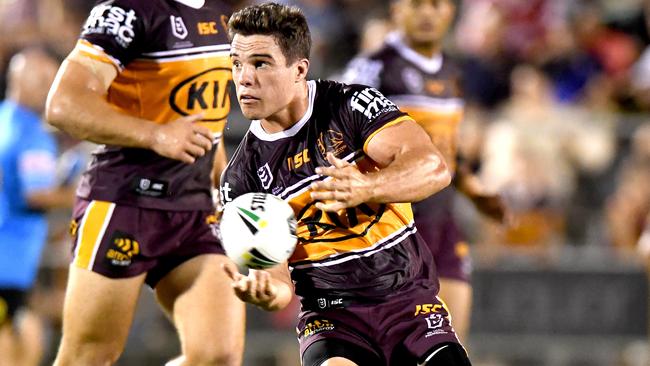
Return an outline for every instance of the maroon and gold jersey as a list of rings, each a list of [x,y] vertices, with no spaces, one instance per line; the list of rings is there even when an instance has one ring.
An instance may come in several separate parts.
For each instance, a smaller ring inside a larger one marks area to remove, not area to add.
[[[230,110],[229,87],[232,82],[226,22],[231,13],[230,7],[222,1],[166,0],[141,1],[137,0],[111,0],[97,3],[84,24],[78,46],[85,56],[114,65],[119,73],[108,89],[107,100],[119,112],[163,124],[191,114],[204,113],[204,119],[200,122],[213,132],[214,147],[210,153],[200,158],[192,165],[162,157],[150,150],[112,146],[103,146],[96,152],[88,170],[84,174],[78,193],[82,198],[155,209],[178,210],[209,209],[213,206],[210,196],[212,161]]]
[[[362,170],[376,169],[365,156],[368,143],[381,129],[411,119],[375,89],[360,85],[347,85],[329,81],[309,81],[309,107],[304,117],[288,130],[271,134],[265,132],[259,121],[252,121],[249,129],[220,179],[222,198],[226,203],[247,192],[266,192],[279,196],[291,205],[298,221],[297,232],[299,243],[289,262],[292,278],[296,287],[296,293],[302,300],[303,306],[320,308],[357,301],[372,301],[384,299],[410,289],[425,289],[429,291],[436,288],[431,255],[417,235],[410,204],[406,203],[377,204],[366,203],[334,213],[318,210],[310,196],[310,183],[328,178],[315,173],[315,167],[329,165],[326,159],[327,151],[346,161],[356,162]]]

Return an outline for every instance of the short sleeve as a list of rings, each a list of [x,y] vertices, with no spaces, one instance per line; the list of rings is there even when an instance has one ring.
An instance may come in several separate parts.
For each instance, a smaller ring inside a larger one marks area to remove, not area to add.
[[[347,92],[346,105],[349,120],[353,131],[355,135],[354,140],[358,142],[363,151],[366,152],[368,143],[375,135],[383,129],[402,122],[411,119],[408,115],[400,110],[397,105],[384,96],[381,92],[374,88],[362,85],[351,85]]]
[[[81,50],[85,55],[105,62],[109,62],[121,69],[140,54],[140,47],[145,37],[145,23],[143,12],[135,8],[136,2],[125,0],[117,0],[113,1],[101,1],[91,11],[83,26],[79,42]]]

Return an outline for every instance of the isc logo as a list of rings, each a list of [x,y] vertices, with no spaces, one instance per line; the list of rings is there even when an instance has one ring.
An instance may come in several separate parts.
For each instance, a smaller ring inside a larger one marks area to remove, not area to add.
[[[217,121],[225,119],[230,109],[229,88],[229,84],[232,82],[230,68],[212,68],[184,80],[177,85],[171,92],[169,101],[173,110],[182,115],[187,115],[199,113],[204,113],[203,121]]]
[[[443,305],[439,304],[417,304],[414,316],[416,316],[422,314],[437,313],[443,310],[444,309]]]
[[[311,161],[309,157],[309,154],[307,149],[305,149],[293,156],[288,157],[287,160],[288,169],[291,170],[297,169],[304,165],[305,164]]]

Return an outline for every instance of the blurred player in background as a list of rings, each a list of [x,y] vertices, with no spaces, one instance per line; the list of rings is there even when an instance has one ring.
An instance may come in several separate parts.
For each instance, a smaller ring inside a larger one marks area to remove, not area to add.
[[[74,195],[72,187],[57,184],[55,177],[56,163],[56,145],[54,137],[47,131],[41,119],[49,87],[55,76],[58,62],[44,51],[37,49],[25,49],[11,58],[8,71],[7,99],[0,104],[0,365],[23,366],[37,366],[43,353],[41,323],[34,313],[27,309],[28,296],[35,282],[41,254],[47,239],[47,223],[45,211],[49,209],[72,206]]]
[[[240,275],[232,264],[224,268],[232,278],[234,290],[241,299],[269,310],[283,309],[289,303],[294,292],[300,298],[302,309],[298,324],[301,357],[303,366],[471,365],[451,326],[445,305],[436,297],[437,283],[433,259],[415,228],[410,203],[437,192],[450,183],[450,176],[442,157],[424,130],[393,103],[374,89],[361,85],[350,86],[332,81],[307,81],[311,40],[306,20],[299,9],[268,3],[246,8],[234,14],[229,23],[232,46],[233,76],[241,109],[245,117],[252,120],[250,128],[223,174],[221,188],[225,202],[249,192],[268,192],[285,199],[292,206],[298,221],[297,234],[299,242],[289,262],[265,271],[250,271],[248,276]]]
[[[368,85],[376,88],[417,121],[426,131],[435,144],[441,151],[450,169],[455,172],[454,185],[422,201],[413,204],[416,226],[432,251],[440,280],[440,296],[449,306],[457,334],[464,340],[468,331],[471,312],[472,292],[469,280],[471,266],[468,246],[452,214],[455,189],[465,194],[474,202],[478,209],[500,220],[503,215],[501,204],[497,197],[485,193],[481,185],[465,164],[457,165],[457,131],[463,115],[464,102],[462,96],[459,67],[442,49],[443,40],[454,18],[455,4],[453,0],[395,0],[392,5],[392,17],[399,30],[386,36],[383,47],[369,54],[360,56],[351,61],[343,77],[343,82]]]
[[[240,365],[242,355],[244,331],[244,307],[230,290],[230,282],[220,268],[228,260],[213,230],[215,219],[211,191],[225,163],[225,152],[220,141],[230,107],[228,93],[231,77],[226,22],[231,12],[230,6],[222,1],[160,0],[152,1],[117,0],[97,3],[86,20],[79,41],[62,66],[50,93],[47,110],[49,122],[76,137],[102,144],[80,181],[72,225],[75,240],[64,309],[63,335],[55,365],[113,365],[124,348],[142,283],[154,288],[158,302],[174,323],[179,334],[183,356],[179,362],[184,365]]]

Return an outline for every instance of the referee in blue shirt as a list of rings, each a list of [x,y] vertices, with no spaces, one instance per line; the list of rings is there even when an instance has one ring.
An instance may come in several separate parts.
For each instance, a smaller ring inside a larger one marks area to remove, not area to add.
[[[70,207],[73,199],[72,188],[57,186],[55,179],[56,145],[54,138],[45,128],[41,119],[50,85],[54,79],[58,65],[57,61],[40,49],[27,49],[15,55],[9,63],[7,99],[0,103],[0,365],[32,366],[38,364],[41,355],[40,324],[35,316],[26,309],[27,295],[35,281],[41,253],[46,242],[47,230],[46,210],[58,207]]]

